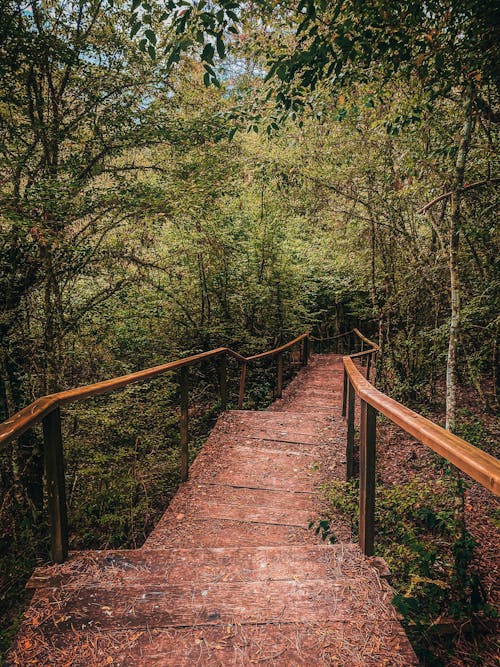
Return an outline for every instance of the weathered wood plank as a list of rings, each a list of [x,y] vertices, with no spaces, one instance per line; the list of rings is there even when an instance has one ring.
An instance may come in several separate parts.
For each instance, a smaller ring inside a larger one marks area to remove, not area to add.
[[[151,587],[186,583],[191,587],[207,583],[226,582],[291,580],[296,578],[300,581],[325,578],[328,572],[328,560],[334,558],[338,547],[318,545],[290,545],[273,547],[240,547],[155,550],[136,550],[89,552],[73,552],[64,568],[51,566],[36,568],[26,587],[35,589],[62,586],[66,589],[88,587],[114,589],[121,585],[142,587],[146,584]]]
[[[385,663],[391,667],[411,667],[419,664],[398,622],[394,621],[382,622],[370,629],[369,641],[366,641],[366,627],[342,621],[284,624],[283,623],[247,625],[231,624],[222,629],[218,626],[161,629],[104,631],[99,629],[73,630],[71,635],[61,632],[53,635],[51,644],[54,660],[51,664],[85,667],[89,665],[105,665],[113,655],[113,663],[125,667],[162,667],[225,666],[240,667],[254,664],[269,667],[307,667],[333,665],[344,667],[359,665],[366,667],[379,667]],[[74,644],[79,646],[78,656],[74,656]]]
[[[83,589],[65,589],[62,597],[58,589],[43,589],[37,592],[33,605],[38,611],[48,632],[59,632],[69,629],[85,629],[90,623],[104,629],[137,629],[210,625],[286,622],[290,623],[349,620],[354,615],[362,613],[366,604],[377,604],[379,620],[394,620],[395,612],[388,606],[382,606],[375,596],[367,597],[364,582],[357,579],[342,579],[338,581],[328,579],[302,580],[297,579],[277,581],[226,582],[208,583],[205,587],[178,585],[120,587],[112,590],[88,586]]]
[[[188,523],[180,522],[176,523],[161,521],[147,540],[143,548],[165,548],[173,544],[180,547],[225,547],[239,544],[249,546],[268,546],[290,544],[302,544],[310,539],[309,531],[303,528],[220,519],[211,521],[208,525],[207,520],[192,520]]]

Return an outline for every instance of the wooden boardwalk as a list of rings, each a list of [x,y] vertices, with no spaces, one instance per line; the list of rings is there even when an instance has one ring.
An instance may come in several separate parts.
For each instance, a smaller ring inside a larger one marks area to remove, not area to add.
[[[183,485],[141,550],[73,552],[65,564],[37,570],[29,582],[35,594],[7,660],[8,665],[86,666],[115,665],[166,667],[235,665],[292,666],[341,665],[350,666],[406,666],[418,663],[390,603],[392,591],[344,530],[337,536],[343,540],[334,545],[323,545],[306,526],[321,513],[319,486],[324,480],[345,477],[345,431],[341,416],[342,359],[336,355],[320,355],[293,380],[281,400],[262,412],[238,411],[224,413],[192,467],[189,481]]]

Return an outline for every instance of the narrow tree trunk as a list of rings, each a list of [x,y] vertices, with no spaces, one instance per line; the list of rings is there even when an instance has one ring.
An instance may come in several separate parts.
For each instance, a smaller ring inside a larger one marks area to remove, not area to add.
[[[472,109],[473,97],[473,88],[469,84],[464,95],[464,121],[461,140],[455,164],[455,172],[451,203],[449,238],[449,262],[451,306],[448,353],[446,372],[446,429],[454,432],[456,425],[457,357],[458,337],[460,322],[460,285],[458,259],[458,255],[460,231],[460,207],[461,191],[463,187],[466,161],[472,135],[473,119]]]

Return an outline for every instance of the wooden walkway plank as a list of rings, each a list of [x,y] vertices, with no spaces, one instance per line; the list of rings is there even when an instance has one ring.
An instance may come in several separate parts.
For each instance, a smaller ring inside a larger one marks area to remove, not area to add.
[[[274,547],[250,547],[204,548],[201,555],[200,548],[159,550],[132,550],[92,552],[74,552],[63,566],[37,568],[28,582],[28,588],[54,588],[62,584],[66,589],[87,587],[113,589],[124,584],[128,586],[144,586],[144,577],[146,573],[148,586],[155,587],[162,584],[178,584],[186,582],[192,585],[194,576],[197,583],[247,581],[272,581],[292,579],[304,580],[325,578],[332,572],[337,561],[335,554],[339,547],[327,545],[289,545]]]

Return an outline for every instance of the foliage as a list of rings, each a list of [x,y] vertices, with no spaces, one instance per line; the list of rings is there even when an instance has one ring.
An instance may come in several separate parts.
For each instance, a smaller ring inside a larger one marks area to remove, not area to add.
[[[432,629],[446,618],[473,619],[478,615],[495,615],[496,611],[489,603],[474,561],[474,550],[477,544],[465,527],[457,536],[453,493],[448,483],[442,480],[432,481],[421,477],[404,484],[377,485],[376,524],[376,555],[384,557],[393,576],[392,584],[396,591],[393,602],[404,617],[405,624],[418,652],[429,660],[432,653]],[[328,485],[324,490],[333,514],[337,511],[350,520],[354,534],[358,529],[358,482],[337,482]]]
[[[462,303],[458,364],[459,381],[471,384],[487,410],[495,408],[498,377],[498,267],[495,177],[497,94],[493,69],[495,9],[485,3],[397,2],[256,2],[249,6],[227,0],[216,3],[131,3],[69,3],[35,0],[25,7],[9,1],[0,6],[0,295],[0,414],[2,419],[48,391],[83,385],[224,344],[248,355],[280,343],[309,328],[325,337],[360,325],[382,345],[376,381],[398,399],[438,403],[449,338],[449,204],[446,198],[424,216],[417,213],[425,203],[452,188],[462,129],[462,87],[472,84],[474,133],[468,154],[466,183],[484,183],[463,193],[458,254]],[[174,376],[66,408],[63,417],[72,546],[140,545],[178,484],[177,380]],[[0,455],[1,539],[2,582],[3,608],[10,610],[34,564],[47,558],[41,438],[38,428]],[[394,523],[388,526],[415,567],[412,598],[429,592],[438,607],[453,590],[426,581],[445,581],[426,531],[449,541],[449,519],[431,504],[427,491],[391,489],[385,508],[390,517],[402,503],[407,541]],[[217,380],[213,364],[191,372],[193,455],[214,419]],[[246,408],[266,407],[275,392],[275,367],[266,361],[248,370]],[[473,443],[494,450],[484,439],[481,418],[471,415],[461,420],[460,433]],[[236,401],[239,368],[229,364],[230,402]],[[410,516],[420,501],[430,511],[413,526]],[[460,547],[467,573],[471,546],[465,537]],[[449,572],[454,556],[448,548],[444,569]],[[399,564],[409,589],[412,572]]]
[[[316,521],[311,521],[308,526],[310,530],[314,529],[315,534],[321,536],[322,541],[327,541],[331,544],[338,542],[335,534],[331,528],[330,522],[327,517]]]

